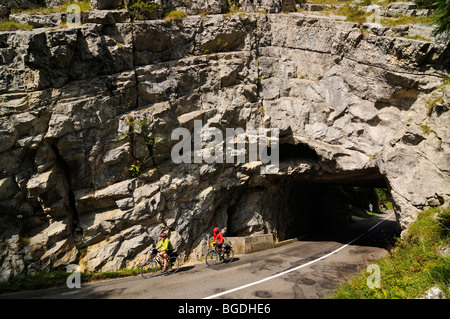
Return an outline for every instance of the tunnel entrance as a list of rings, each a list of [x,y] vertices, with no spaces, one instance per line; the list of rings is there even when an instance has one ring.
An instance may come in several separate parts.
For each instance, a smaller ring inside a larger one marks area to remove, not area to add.
[[[344,184],[302,182],[298,182],[297,185],[292,185],[288,195],[289,199],[286,209],[281,216],[279,222],[278,241],[294,238],[306,238],[313,235],[323,233],[343,227],[363,218],[369,218],[392,208],[392,203],[388,189],[381,187],[376,188],[365,185],[359,186]]]
[[[315,150],[306,144],[299,143],[295,145],[289,144],[280,144],[280,171],[289,172],[290,167],[295,167],[300,163],[304,163],[312,168],[307,172],[285,176],[281,175],[273,177],[273,182],[282,185],[278,197],[280,201],[275,208],[279,213],[277,235],[278,240],[303,237],[337,228],[342,227],[362,218],[368,218],[379,213],[392,208],[392,201],[386,180],[377,167],[374,167],[344,171],[336,169],[337,165],[334,161],[325,160],[318,155]]]
[[[262,185],[241,188],[232,194],[227,211],[227,236],[248,236],[254,234],[273,234],[276,241],[281,241],[293,238],[304,238],[321,232],[325,232],[348,225],[361,218],[368,218],[379,213],[392,208],[392,201],[386,180],[377,167],[346,171],[337,171],[335,163],[323,161],[317,153],[307,145],[301,143],[296,145],[286,144],[280,144],[280,168],[281,174],[268,176]],[[312,168],[307,171],[296,173],[294,168],[302,165]]]
[[[339,182],[286,179],[278,179],[271,182],[269,187],[256,187],[240,189],[233,195],[227,210],[227,236],[248,236],[254,234],[265,234],[272,233],[275,240],[280,241],[293,238],[302,238],[319,233],[346,226],[357,220],[373,216],[388,209],[392,209],[392,202],[389,191],[385,184],[372,181],[361,181],[361,183]]]

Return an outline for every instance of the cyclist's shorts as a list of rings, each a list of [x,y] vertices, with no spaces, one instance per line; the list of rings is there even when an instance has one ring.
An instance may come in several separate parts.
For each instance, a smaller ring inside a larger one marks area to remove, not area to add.
[[[173,250],[168,250],[166,251],[169,256],[172,257],[173,256],[177,256],[176,252]]]

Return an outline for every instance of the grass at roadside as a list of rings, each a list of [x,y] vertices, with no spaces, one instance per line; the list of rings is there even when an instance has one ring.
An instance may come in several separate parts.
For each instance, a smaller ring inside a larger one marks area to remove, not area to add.
[[[0,283],[0,293],[4,293],[29,290],[44,289],[54,287],[65,287],[67,279],[71,274],[63,270],[55,270],[57,271],[45,272],[41,272],[34,275],[26,275],[17,277],[5,283]],[[83,283],[107,279],[119,278],[140,275],[140,269],[125,269],[118,271],[95,273],[89,272],[81,273],[81,282]]]
[[[409,227],[407,235],[397,240],[395,246],[387,256],[375,262],[381,269],[381,287],[370,289],[367,285],[367,279],[370,274],[363,272],[335,291],[333,298],[338,299],[390,299],[399,298],[406,299],[422,297],[428,288],[436,285],[442,289],[446,297],[450,298],[450,257],[443,257],[438,251],[443,248],[450,247],[450,209],[431,208],[420,213],[418,220]]]

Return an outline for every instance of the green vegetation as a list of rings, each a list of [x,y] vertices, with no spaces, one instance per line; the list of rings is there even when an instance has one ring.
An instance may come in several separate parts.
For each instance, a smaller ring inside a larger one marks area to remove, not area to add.
[[[431,39],[424,37],[420,35],[408,36],[410,35],[404,35],[403,38],[417,40],[430,42],[431,40]]]
[[[388,189],[386,188],[374,188],[373,190],[375,193],[377,201],[376,201],[378,205],[382,205],[386,207],[388,209],[393,209],[392,202],[390,195],[391,196]]]
[[[263,117],[265,116],[265,110],[264,106],[261,106],[259,110],[259,112],[262,118]]]
[[[90,1],[88,0],[84,0],[82,1],[68,1],[63,4],[63,5],[56,9],[58,13],[59,12],[67,12],[67,7],[70,5],[74,4],[79,6],[82,13],[93,9],[92,8],[90,5]]]
[[[437,0],[414,0],[414,2],[417,6],[417,7],[422,9],[427,8],[435,8],[435,1]]]
[[[358,6],[347,4],[337,9],[333,9],[329,10],[328,15],[330,12],[335,14],[340,15],[347,17],[345,21],[355,22],[361,24],[367,22],[367,19],[372,13],[364,11]],[[385,26],[394,26],[401,25],[422,23],[423,24],[433,24],[433,17],[428,17],[400,16],[401,15],[390,18],[381,18],[381,24]],[[428,41],[429,39],[420,38]]]
[[[227,0],[228,6],[229,7],[238,7],[240,6],[239,1],[240,0]]]
[[[370,14],[363,10],[362,10],[357,6],[353,6],[346,4],[346,5],[334,11],[335,14],[342,15],[347,17],[346,21],[355,22],[361,24],[366,22],[367,18]]]
[[[430,133],[431,130],[429,126],[427,125],[420,125],[421,130],[425,133],[427,134]]]
[[[56,8],[52,8],[42,7],[37,6],[31,9],[21,10],[16,8],[12,8],[12,13],[19,14],[39,14],[46,15],[54,13],[62,13],[67,12],[68,6],[74,4],[80,7],[81,12],[85,12],[93,9],[92,8],[89,3],[89,0],[83,0],[81,1],[67,1],[62,5]],[[7,21],[0,23],[0,31],[8,31],[27,30],[31,30],[34,28],[28,24],[23,25],[13,21]],[[61,24],[58,28],[63,28],[67,26],[66,22]]]
[[[176,11],[171,11],[166,14],[164,18],[164,21],[180,20],[185,18],[187,17],[187,13],[184,11],[180,11],[174,10]]]
[[[381,18],[381,24],[385,26],[395,26],[399,25],[416,24],[422,23],[423,24],[427,24],[429,25],[433,23],[433,18],[427,16],[423,17],[405,16],[396,16],[392,18]]]
[[[21,10],[13,8],[11,13],[33,14],[43,14],[62,13],[67,11],[67,7],[70,5],[75,4],[79,6],[81,10],[81,12],[85,12],[91,10],[92,10],[89,0],[82,0],[80,1],[67,1],[62,5],[56,8],[52,8],[42,7],[37,6],[31,9]]]
[[[18,249],[21,250],[25,247],[30,243],[31,239],[30,237],[19,237],[18,245]]]
[[[27,30],[32,30],[33,28],[32,26],[27,24],[23,25],[20,24],[16,22],[11,21],[8,21],[0,23],[0,31],[8,31]]]
[[[342,4],[349,4],[353,3],[353,0],[308,0],[312,2],[310,3],[317,4],[331,5]]]
[[[441,88],[447,85],[450,85],[450,77],[449,77],[445,79],[443,83],[438,87]]]
[[[381,18],[381,24],[385,26],[394,26],[406,24],[420,23],[429,24],[437,24],[438,26],[434,32],[434,35],[442,33],[446,33],[450,34],[450,2],[446,0],[414,0],[419,8],[435,8],[437,13],[432,17],[421,17],[399,16],[391,18]],[[339,4],[344,4],[344,6],[337,9],[333,7],[322,12],[326,15],[332,13],[348,17],[345,21],[355,22],[360,24],[367,22],[367,18],[372,14],[361,10],[359,6],[366,6],[372,4],[372,0],[363,0],[360,4],[355,6],[352,0],[309,0],[314,4],[334,5]],[[119,8],[126,9],[130,14],[131,20],[142,20],[156,17],[155,13],[159,10],[163,10],[164,6],[160,6],[152,0],[120,0],[119,4]],[[23,10],[13,9],[12,13],[39,14],[48,14],[60,12],[66,12],[69,5],[74,4],[80,6],[82,13],[92,9],[88,0],[81,0],[79,1],[68,1],[57,8],[36,7],[31,9]],[[30,30],[32,27],[28,25],[20,26],[19,24],[7,21],[0,25],[0,31]],[[228,13],[224,14],[224,18],[228,18],[233,14],[238,13],[242,14],[238,1],[228,0]],[[179,20],[188,16],[185,11],[171,11],[166,14],[164,18],[165,21]],[[384,6],[396,0],[388,0],[376,4]],[[295,0],[298,4],[306,2],[305,0]],[[414,39],[429,41],[428,39],[418,37]],[[259,11],[259,13],[267,13],[264,11]],[[207,13],[201,13],[204,17]]]
[[[440,96],[435,98],[433,98],[433,96],[430,97],[426,104],[427,106],[427,116],[431,116],[432,113],[434,108],[435,108],[436,104],[441,102],[443,99],[443,95]]]
[[[367,188],[361,187],[335,186],[334,195],[339,199],[335,201],[335,205],[339,206],[339,211],[346,212],[351,215],[365,218],[373,216],[376,213],[380,211],[380,207],[383,206],[387,209],[392,209],[392,204],[389,192],[386,188]],[[370,212],[369,205],[372,204],[372,212]]]
[[[438,8],[435,16],[422,16],[418,17],[412,16],[402,16],[400,15],[388,18],[386,17],[382,17],[380,23],[385,26],[394,26],[420,23],[429,25],[438,24],[439,26],[434,33],[450,33],[450,2],[443,0],[417,0],[416,3],[420,8]],[[363,6],[367,6],[375,2],[371,0],[364,0],[356,6],[352,0],[309,0],[314,4],[330,5],[332,8],[323,10],[323,14],[327,15],[333,14],[345,16],[347,21],[353,22],[361,24],[367,22],[367,18],[371,16],[374,12],[367,12],[359,7]],[[386,6],[395,1],[396,0],[387,0],[383,2],[377,2],[376,4],[386,7]],[[413,39],[420,40],[429,41],[431,40],[418,36]],[[345,4],[339,8],[336,8],[335,5],[341,5]]]
[[[140,161],[136,160],[128,169],[130,172],[132,176],[132,177],[136,177],[141,175],[142,173],[141,169],[141,165]]]
[[[228,8],[228,12],[222,15],[224,19],[229,18],[234,14],[238,14],[243,13],[238,6],[232,6]]]
[[[446,0],[435,0],[437,1],[433,4],[437,6],[437,8],[435,14],[433,18],[433,22],[438,24],[438,26],[434,31],[434,35],[444,33],[448,34],[449,39],[450,37],[450,1]]]
[[[121,132],[117,135],[119,139],[131,139],[132,142],[136,141],[144,144],[147,149],[146,155],[142,161],[135,160],[127,169],[133,177],[139,176],[143,173],[144,165],[150,160],[154,169],[157,165],[156,159],[163,160],[169,157],[169,155],[162,153],[161,148],[167,142],[168,138],[162,134],[149,132],[149,128],[150,124],[148,119],[144,119],[139,121],[134,119],[131,115],[127,115],[124,121],[128,128],[127,132]]]
[[[360,5],[363,6],[368,6],[372,4],[372,0],[362,0],[362,2],[360,2]]]
[[[431,286],[438,286],[449,299],[450,295],[450,257],[445,257],[438,253],[444,248],[450,247],[450,208],[445,209],[439,208],[431,208],[420,213],[418,220],[411,225],[406,236],[397,240],[394,248],[390,250],[388,255],[376,262],[381,271],[381,287],[370,289],[367,285],[367,278],[369,274],[364,271],[349,282],[335,291],[333,298],[340,299],[371,299],[420,298]]]
[[[9,281],[0,284],[0,293],[15,292],[15,291],[43,289],[60,286],[66,286],[67,279],[70,273],[63,269],[46,272],[41,272],[34,275],[24,275],[16,277]],[[140,269],[124,269],[119,271],[105,272],[96,273],[88,272],[81,273],[81,282],[83,283],[107,279],[135,276],[140,274]]]
[[[119,8],[126,9],[129,13],[132,21],[137,20],[144,20],[152,16],[159,8],[158,4],[151,0],[121,0],[119,3]]]

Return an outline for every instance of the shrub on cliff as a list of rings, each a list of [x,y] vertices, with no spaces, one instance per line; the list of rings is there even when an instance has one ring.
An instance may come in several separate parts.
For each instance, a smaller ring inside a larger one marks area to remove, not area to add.
[[[433,18],[433,22],[439,26],[434,30],[434,35],[440,34],[442,33],[450,35],[450,0],[416,0],[414,1],[418,8],[436,9]]]
[[[434,3],[437,7],[433,21],[434,22],[438,24],[438,27],[434,30],[434,34],[442,34],[440,33],[448,34],[450,37],[450,0],[438,0]]]
[[[414,0],[414,2],[417,6],[419,8],[425,8],[430,9],[435,7],[434,3],[435,3],[436,0]]]
[[[119,8],[123,8],[127,10],[130,14],[131,20],[138,20],[153,19],[157,18],[158,14],[159,6],[154,0],[121,0],[119,3]]]

